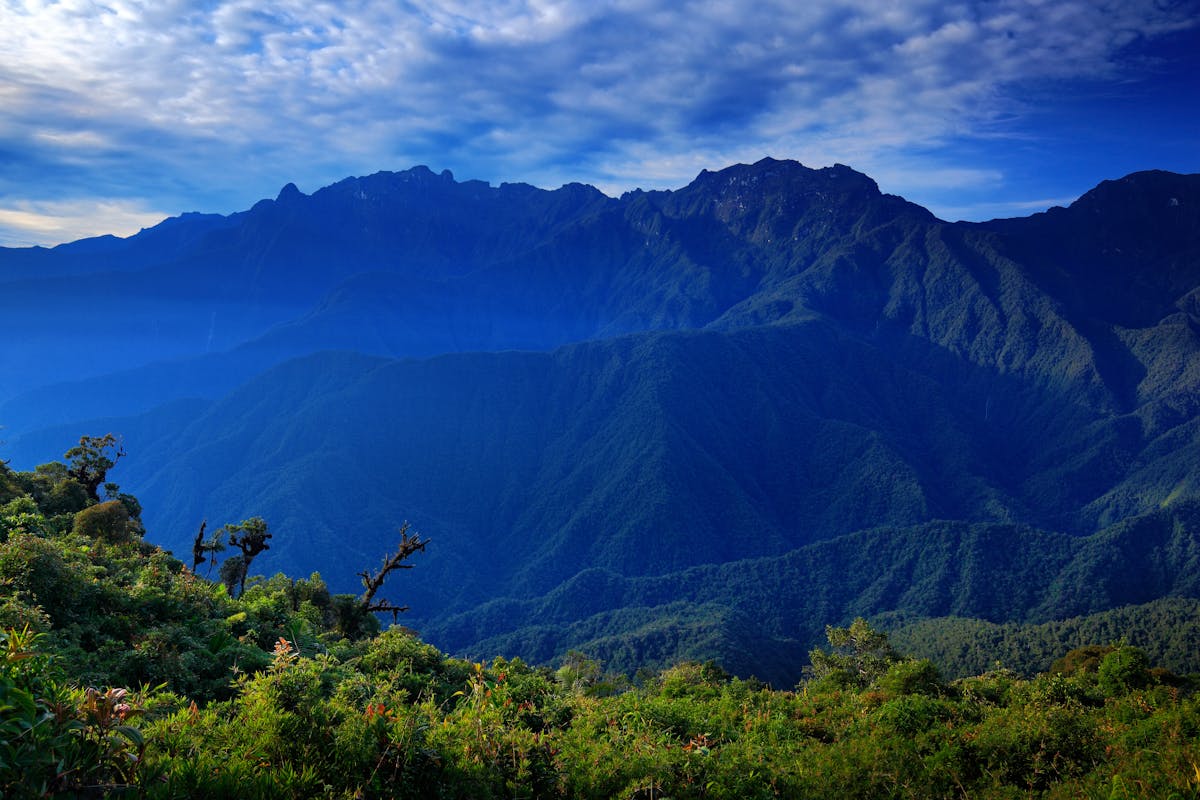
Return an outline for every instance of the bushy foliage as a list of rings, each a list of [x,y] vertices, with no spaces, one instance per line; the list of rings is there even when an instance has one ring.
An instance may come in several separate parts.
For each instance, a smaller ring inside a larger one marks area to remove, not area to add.
[[[864,621],[827,629],[830,649],[813,651],[811,678],[789,692],[732,677],[715,663],[685,662],[632,683],[583,653],[573,653],[554,671],[509,658],[476,663],[446,656],[403,627],[380,628],[358,598],[332,594],[320,576],[251,578],[237,597],[143,540],[127,501],[87,502],[62,525],[57,498],[71,495],[46,481],[74,479],[53,468],[13,476],[12,485],[40,487],[41,496],[23,488],[0,507],[0,628],[0,783],[3,797],[289,798],[634,798],[1195,796],[1200,789],[1200,701],[1191,682],[1153,670],[1143,651],[1121,644],[1069,654],[1059,671],[1029,679],[1003,669],[947,683],[932,661],[901,656],[884,635]]]
[[[809,671],[811,676],[832,686],[865,688],[885,673],[899,658],[890,645],[885,634],[875,630],[862,618],[857,618],[846,629],[827,625],[826,634],[831,650],[814,649],[809,655],[811,664]]]
[[[161,694],[154,698],[120,688],[81,688],[68,682],[58,662],[39,647],[43,634],[11,630],[0,634],[0,794],[8,799],[56,796],[106,796],[134,789],[140,782],[145,742],[141,729],[133,723],[138,716],[167,697]]]
[[[776,691],[699,664],[681,665],[638,687],[600,696],[519,661],[465,662],[446,657],[400,628],[325,652],[279,637],[261,669],[232,678],[230,698],[197,703],[158,691],[138,698],[145,715],[120,720],[130,731],[105,728],[124,696],[112,690],[73,697],[73,715],[108,737],[85,754],[92,772],[107,770],[110,791],[132,784],[147,797],[507,798],[512,797],[938,797],[1079,796],[1130,786],[1124,796],[1189,796],[1199,788],[1192,764],[1200,741],[1200,709],[1194,696],[1154,684],[1103,697],[1087,674],[1020,679],[1003,672],[943,685],[926,662],[899,660],[869,688],[844,689],[819,680],[796,691]],[[22,785],[39,763],[34,755],[14,753],[5,760],[7,786]],[[29,701],[9,702],[3,724],[18,727],[31,718]],[[50,791],[68,791],[60,775],[46,773],[37,779]],[[115,753],[137,767],[116,772]]]
[[[73,529],[73,533],[82,537],[100,540],[112,544],[129,543],[140,531],[140,526],[133,521],[126,505],[117,500],[110,500],[84,509],[75,515]]]
[[[1097,669],[1098,688],[1108,696],[1116,696],[1127,693],[1131,690],[1145,688],[1151,681],[1150,665],[1144,652],[1137,648],[1122,645],[1113,649],[1101,660]]]

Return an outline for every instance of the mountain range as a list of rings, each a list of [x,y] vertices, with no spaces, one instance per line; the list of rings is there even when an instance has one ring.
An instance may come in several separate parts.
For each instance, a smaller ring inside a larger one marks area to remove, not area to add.
[[[317,569],[336,590],[355,590],[357,571],[376,565],[406,519],[433,542],[394,588],[413,609],[405,621],[448,651],[552,660],[574,647],[630,670],[682,657],[715,658],[737,673],[793,681],[826,625],[887,613],[908,623],[947,617],[1030,625],[1199,594],[1200,517],[1200,176],[1148,171],[1102,183],[1066,208],[988,223],[947,223],[842,165],[821,169],[770,159],[707,173],[677,191],[630,192],[617,199],[576,183],[555,190],[458,180],[423,168],[345,180],[305,196],[294,186],[233,216],[184,214],[126,239],[103,237],[45,249],[0,250],[0,305],[12,333],[0,353],[3,456],[22,469],[58,456],[84,433],[120,433],[127,452],[112,477],[142,500],[151,540],[185,555],[199,526],[265,516],[276,536],[254,567],[304,576]]]

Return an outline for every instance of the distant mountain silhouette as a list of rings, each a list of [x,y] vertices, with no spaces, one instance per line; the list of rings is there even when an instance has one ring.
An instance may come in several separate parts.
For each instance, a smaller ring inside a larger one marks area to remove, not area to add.
[[[355,572],[376,562],[405,518],[435,542],[403,583],[415,624],[440,644],[476,654],[523,645],[547,658],[585,644],[626,666],[681,654],[718,657],[744,673],[756,667],[779,678],[824,627],[858,613],[969,614],[996,622],[1036,622],[1199,591],[1188,582],[1147,581],[1152,597],[1105,590],[1081,605],[1055,580],[1114,586],[1121,568],[1109,547],[1133,559],[1141,541],[1135,521],[1173,512],[1177,547],[1192,548],[1190,503],[1200,488],[1200,177],[1150,171],[1103,183],[1066,209],[979,224],[943,222],[844,165],[820,169],[770,159],[702,174],[686,188],[607,197],[591,187],[490,186],[422,168],[345,180],[306,196],[293,185],[239,215],[176,217],[126,240],[107,237],[52,249],[0,250],[0,307],[21,338],[0,351],[5,455],[23,468],[58,455],[82,433],[122,432],[129,454],[114,477],[143,500],[151,537],[183,553],[200,522],[266,516],[278,539],[255,565],[304,575],[318,568],[335,588],[353,590]],[[924,605],[908,602],[903,583],[936,551],[977,565],[969,576],[937,578]],[[817,593],[802,606],[743,601],[748,564],[770,565],[773,584]],[[1011,601],[957,602],[966,581],[983,587],[1001,565]],[[1086,543],[1100,568],[1072,574],[1068,561]],[[895,585],[872,598],[873,574]],[[826,561],[795,553],[837,553]]]

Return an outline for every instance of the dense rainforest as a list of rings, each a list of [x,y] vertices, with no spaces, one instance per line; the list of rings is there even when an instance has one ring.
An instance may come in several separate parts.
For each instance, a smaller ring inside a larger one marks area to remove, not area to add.
[[[662,670],[620,674],[578,651],[547,665],[502,658],[472,661],[446,656],[404,627],[380,628],[376,591],[402,596],[405,573],[385,570],[404,551],[420,569],[419,537],[401,533],[401,546],[378,571],[363,570],[364,595],[334,594],[317,573],[307,578],[248,576],[246,539],[271,547],[289,547],[282,533],[267,543],[267,524],[255,518],[197,535],[190,566],[145,540],[139,501],[105,478],[122,452],[111,437],[85,437],[65,458],[23,473],[0,463],[0,790],[4,797],[289,798],[476,798],[1041,797],[1170,798],[1195,796],[1200,787],[1200,681],[1163,667],[1163,660],[1192,665],[1197,615],[1192,601],[1165,601],[1118,611],[1110,622],[1094,617],[1025,628],[972,621],[863,621],[825,629],[827,645],[798,658],[806,677],[794,687],[735,677],[714,663],[683,662]],[[1034,675],[1028,667],[1051,655],[1057,659]],[[902,653],[907,647],[937,653],[932,659]],[[217,581],[207,578],[225,547]]]

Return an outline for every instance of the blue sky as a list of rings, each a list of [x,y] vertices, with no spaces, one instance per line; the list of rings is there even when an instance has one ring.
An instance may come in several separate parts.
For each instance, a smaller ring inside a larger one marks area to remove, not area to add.
[[[683,186],[699,172],[772,155],[819,167],[840,161],[874,177],[885,192],[900,194],[951,220],[1021,215],[1068,202],[1101,180],[1148,168],[1200,173],[1200,0],[879,0],[692,2],[661,0],[440,0],[202,0],[0,0],[0,245],[51,244],[106,232],[124,235],[183,211],[232,213],[294,181],[307,193],[347,176],[421,165],[491,182],[523,181],[550,188],[572,181],[590,182],[607,192]]]

